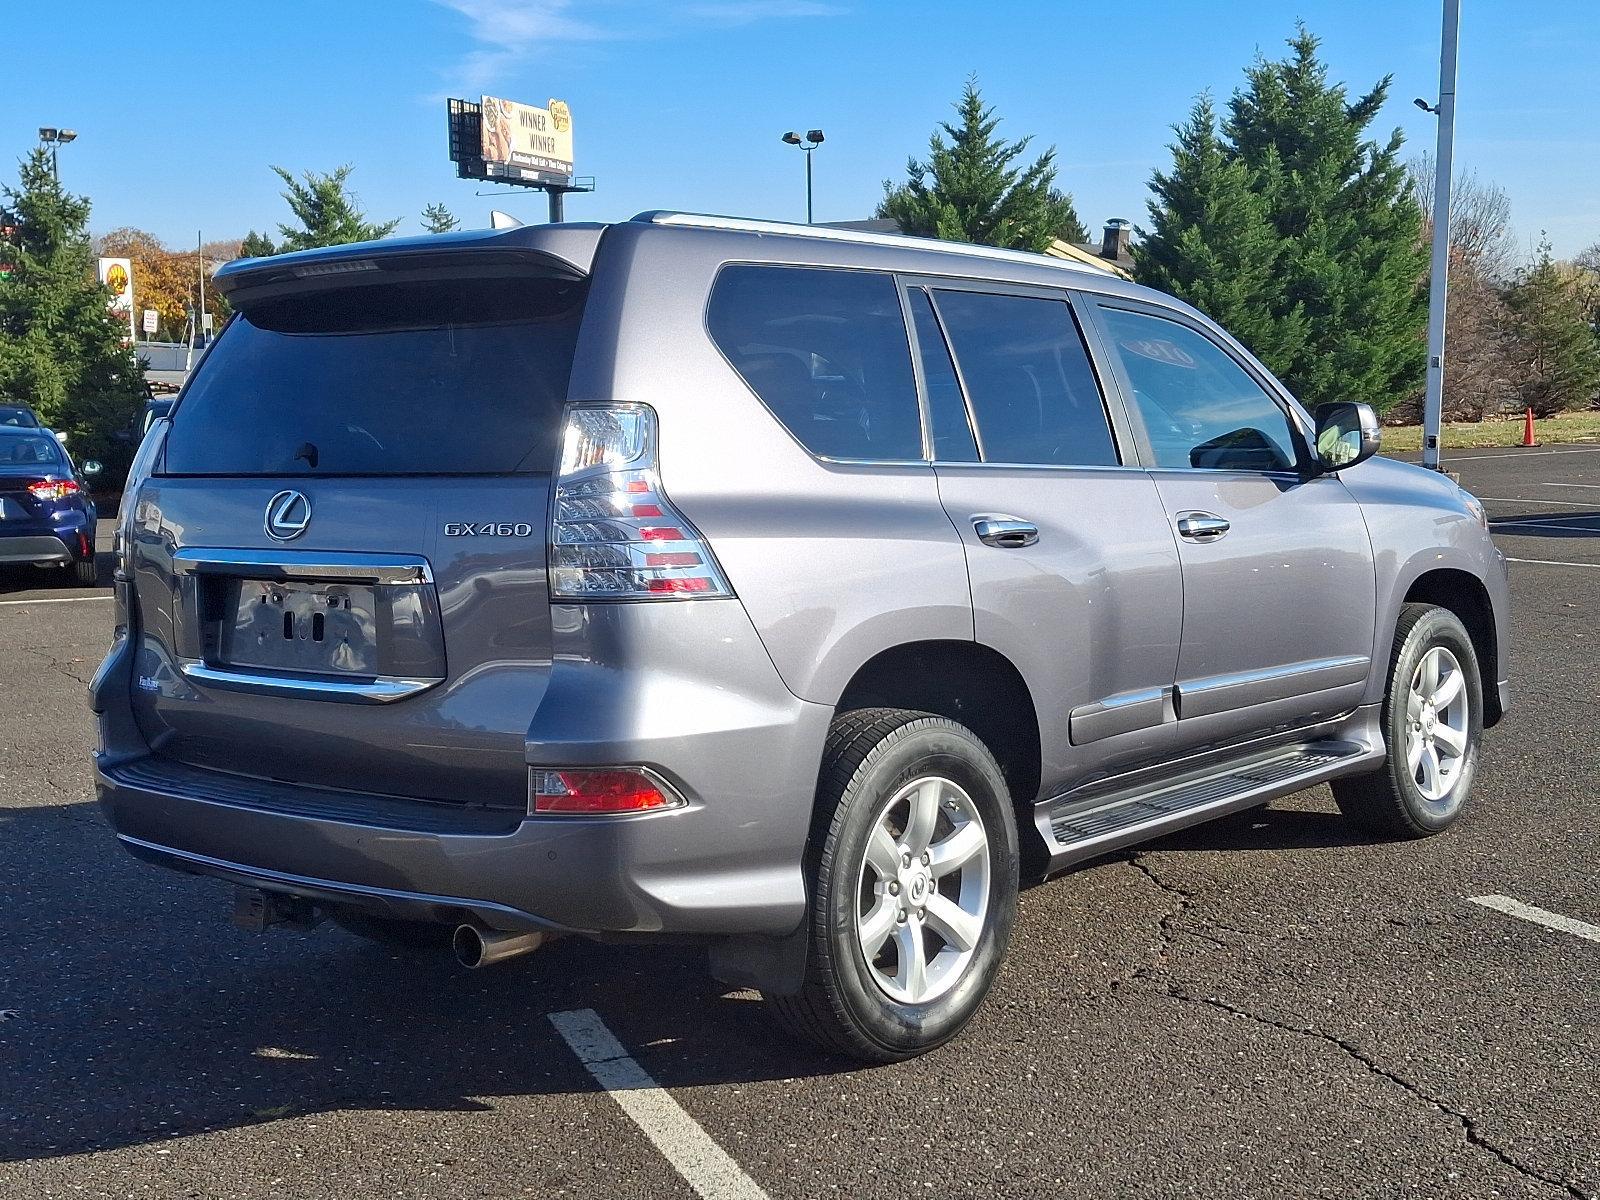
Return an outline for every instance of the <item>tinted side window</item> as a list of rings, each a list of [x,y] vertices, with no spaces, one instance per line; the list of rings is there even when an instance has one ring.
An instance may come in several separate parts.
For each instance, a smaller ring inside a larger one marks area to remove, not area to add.
[[[1050,465],[1117,465],[1118,459],[1099,388],[1072,312],[1065,301],[1015,296],[942,290],[937,293],[938,310],[950,339],[977,425],[983,458],[987,462]]]
[[[948,348],[933,309],[931,298],[926,290],[911,289],[909,295],[927,399],[935,460],[949,462],[974,462],[979,458],[960,386]]]
[[[767,407],[811,452],[826,457],[922,461],[921,425],[908,341],[895,282],[888,274],[785,266],[731,265],[721,270],[710,299],[707,322],[712,339]]]
[[[1176,322],[1129,311],[1101,308],[1101,315],[1132,388],[1133,398],[1151,442],[1156,467],[1175,468],[1284,471],[1293,470],[1297,456],[1288,418],[1279,406],[1234,359],[1204,336]]]

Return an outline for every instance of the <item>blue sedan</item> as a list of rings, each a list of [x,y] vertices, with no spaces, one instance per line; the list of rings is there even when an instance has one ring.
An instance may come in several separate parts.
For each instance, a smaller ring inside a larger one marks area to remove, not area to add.
[[[94,586],[97,580],[95,557],[96,509],[87,490],[86,478],[100,470],[98,462],[85,462],[81,473],[63,447],[48,430],[0,425],[0,564],[24,564],[68,570],[79,585]]]

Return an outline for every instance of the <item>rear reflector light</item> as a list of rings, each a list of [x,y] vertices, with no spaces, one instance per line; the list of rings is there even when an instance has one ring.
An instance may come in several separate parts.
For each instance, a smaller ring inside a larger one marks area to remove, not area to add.
[[[536,813],[582,813],[587,814],[632,813],[679,807],[685,803],[682,798],[647,773],[637,769],[595,769],[533,770],[530,775],[531,810]]]
[[[31,483],[26,487],[31,495],[40,500],[59,500],[81,492],[80,486],[73,480],[43,480]]]
[[[663,494],[657,470],[656,416],[647,405],[598,402],[567,407],[553,507],[550,541],[550,591],[554,600],[710,598],[733,595],[705,540]]]

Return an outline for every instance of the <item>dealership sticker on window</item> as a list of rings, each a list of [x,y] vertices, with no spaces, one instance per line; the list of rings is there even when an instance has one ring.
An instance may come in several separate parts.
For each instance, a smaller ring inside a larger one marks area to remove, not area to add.
[[[1121,339],[1119,345],[1124,349],[1134,354],[1168,365],[1178,366],[1188,369],[1194,369],[1198,366],[1195,359],[1172,341],[1157,338]]]

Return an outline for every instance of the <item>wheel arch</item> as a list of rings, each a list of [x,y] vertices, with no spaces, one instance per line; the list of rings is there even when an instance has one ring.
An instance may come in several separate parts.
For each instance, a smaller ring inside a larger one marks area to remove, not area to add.
[[[1496,682],[1500,677],[1499,648],[1493,606],[1488,590],[1480,578],[1468,571],[1447,567],[1424,571],[1410,582],[1403,596],[1403,603],[1421,602],[1435,605],[1453,613],[1467,630],[1477,656],[1482,683],[1485,729],[1497,723],[1502,715]]]
[[[1033,808],[1041,788],[1042,752],[1038,713],[1031,693],[1020,671],[1004,654],[978,642],[953,640],[926,640],[895,645],[874,655],[856,670],[841,694],[835,708],[836,715],[863,708],[888,707],[927,712],[948,718],[969,728],[995,756],[1010,789],[1025,847],[1028,833],[1033,827]]]

